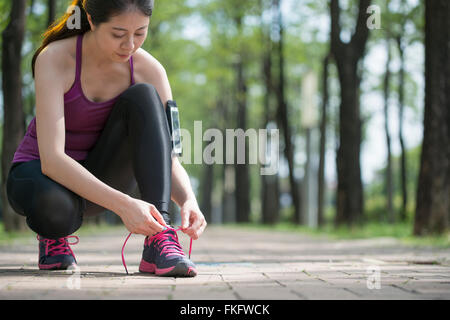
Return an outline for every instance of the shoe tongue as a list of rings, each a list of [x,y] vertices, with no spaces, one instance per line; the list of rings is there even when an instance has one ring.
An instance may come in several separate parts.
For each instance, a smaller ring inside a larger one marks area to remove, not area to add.
[[[149,239],[153,239],[158,238],[166,234],[175,234],[174,229],[169,226],[169,228],[165,227],[164,228],[163,230],[151,236],[149,236]]]
[[[171,228],[168,228],[164,231],[167,233],[175,234],[176,233],[175,229]]]
[[[174,236],[172,237],[176,236],[176,233],[174,229],[167,229],[162,232],[161,233],[162,235],[167,234],[165,235],[170,235],[170,237]]]
[[[156,234],[159,234],[169,233],[173,234],[175,233],[175,229],[171,226],[169,224],[166,228],[165,226],[164,229],[160,232]]]

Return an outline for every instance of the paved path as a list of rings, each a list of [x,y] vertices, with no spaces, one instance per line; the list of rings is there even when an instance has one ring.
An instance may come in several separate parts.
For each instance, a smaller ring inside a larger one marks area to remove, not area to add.
[[[118,229],[97,235],[80,236],[80,243],[72,247],[79,262],[79,272],[69,271],[41,271],[37,269],[37,242],[33,237],[23,243],[0,247],[0,299],[206,299],[293,299],[450,299],[450,249],[423,248],[419,249],[400,245],[397,240],[389,238],[339,241],[293,233],[253,231],[212,226],[207,228],[201,239],[194,242],[192,259],[197,263],[199,274],[196,278],[163,278],[139,273],[138,269],[144,236],[133,235],[128,242],[125,255],[130,275],[125,274],[120,255],[122,244],[127,234],[125,228]],[[180,232],[180,239],[184,248],[188,250],[188,239]]]

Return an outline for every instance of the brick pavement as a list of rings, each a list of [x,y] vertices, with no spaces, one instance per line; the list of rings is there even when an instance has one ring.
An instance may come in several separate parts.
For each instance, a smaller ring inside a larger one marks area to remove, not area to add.
[[[351,240],[331,240],[325,237],[315,237],[296,233],[259,231],[225,227],[209,226],[200,240],[194,242],[192,259],[197,263],[199,274],[196,278],[164,278],[139,273],[138,269],[144,236],[133,235],[128,242],[125,255],[130,275],[126,275],[122,265],[120,252],[127,233],[125,228],[118,228],[95,235],[80,236],[80,243],[72,247],[79,263],[79,271],[41,271],[37,269],[37,241],[31,237],[20,243],[0,246],[0,299],[197,299],[201,300],[278,299],[288,300],[314,299],[450,299],[450,249],[426,248],[415,248],[399,244],[397,240],[390,238]],[[188,249],[188,238],[180,232],[179,236],[184,248]]]

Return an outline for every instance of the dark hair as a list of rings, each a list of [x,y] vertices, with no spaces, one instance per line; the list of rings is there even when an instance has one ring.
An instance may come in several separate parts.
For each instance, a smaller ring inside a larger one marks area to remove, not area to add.
[[[53,22],[43,34],[44,38],[41,45],[34,54],[32,61],[32,74],[34,79],[35,74],[34,70],[36,60],[41,51],[50,43],[59,40],[71,37],[75,35],[82,34],[90,30],[90,26],[88,21],[87,12],[91,16],[93,25],[98,25],[102,23],[108,22],[111,17],[118,15],[126,11],[133,6],[147,16],[151,17],[154,5],[154,0],[73,0],[70,6],[77,6],[80,10],[81,15],[80,20],[80,28],[69,29],[67,25],[68,20],[72,16],[73,12],[67,12],[61,17]]]

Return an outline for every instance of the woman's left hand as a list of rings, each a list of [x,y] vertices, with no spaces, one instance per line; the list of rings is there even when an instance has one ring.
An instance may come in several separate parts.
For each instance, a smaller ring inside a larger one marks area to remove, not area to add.
[[[193,240],[197,240],[204,230],[207,225],[207,223],[196,201],[194,200],[187,200],[182,206],[180,211],[181,219],[181,231],[190,236]]]

